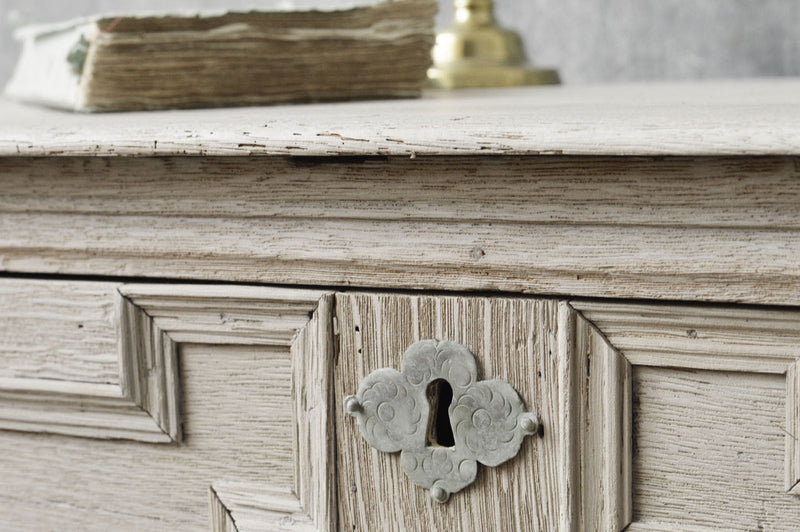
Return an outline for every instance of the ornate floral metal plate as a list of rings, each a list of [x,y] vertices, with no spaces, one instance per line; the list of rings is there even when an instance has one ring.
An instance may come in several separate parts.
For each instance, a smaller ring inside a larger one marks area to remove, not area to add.
[[[536,413],[525,412],[523,402],[519,395],[507,382],[499,380],[478,381],[476,359],[469,349],[455,342],[434,340],[424,340],[414,344],[404,353],[401,372],[388,368],[377,370],[364,379],[356,395],[345,398],[345,411],[357,419],[361,434],[372,447],[387,453],[401,452],[401,465],[406,474],[416,485],[430,490],[431,497],[438,502],[446,502],[452,493],[462,490],[475,480],[478,462],[488,466],[497,466],[518,454],[523,438],[538,432],[539,422]],[[452,399],[448,411],[455,445],[451,447],[428,445],[428,429],[431,410],[427,395],[428,385],[439,379],[445,380],[452,389]]]

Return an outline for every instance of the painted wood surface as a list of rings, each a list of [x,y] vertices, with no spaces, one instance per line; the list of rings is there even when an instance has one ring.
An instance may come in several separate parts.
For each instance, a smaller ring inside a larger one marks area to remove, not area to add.
[[[244,532],[252,528],[253,514],[240,508],[251,497],[259,510],[281,526],[312,524],[315,530],[326,531],[335,529],[335,484],[330,407],[332,353],[332,297],[320,291],[279,289],[251,286],[172,285],[113,285],[120,299],[121,345],[145,355],[127,365],[123,356],[121,383],[112,397],[76,395],[75,386],[96,393],[97,384],[41,380],[24,397],[5,380],[0,380],[0,420],[27,408],[29,426],[3,426],[17,431],[0,431],[0,470],[4,471],[0,500],[12,509],[0,516],[0,528],[108,530],[165,530],[201,528],[208,521],[208,489],[219,485],[223,503],[211,504],[212,524],[228,523]],[[128,400],[129,410],[148,420],[162,440],[135,436],[139,428],[117,404]],[[62,282],[60,298],[67,301],[70,288],[80,292],[97,285],[107,292],[108,284],[74,282]],[[106,441],[29,432],[57,432],[97,438],[122,438],[141,441]],[[172,360],[173,373],[161,371],[159,360]],[[52,429],[71,422],[76,427],[73,432]],[[161,441],[180,443],[156,446],[144,442]],[[31,510],[38,519],[31,525]],[[33,281],[21,281],[19,289]]]
[[[80,283],[51,280],[0,279],[0,379],[43,379],[120,386],[120,369],[117,342],[118,337],[115,304],[117,285],[113,283],[86,282]]]
[[[485,529],[485,523],[504,523],[518,530],[623,530],[629,521],[633,530],[791,529],[800,517],[800,502],[795,495],[800,475],[798,359],[800,355],[800,314],[792,310],[537,299],[341,293],[256,287],[257,286],[159,285],[121,285],[118,292],[135,308],[146,309],[149,327],[174,335],[181,387],[182,444],[156,445],[132,441],[108,441],[0,431],[1,500],[9,510],[0,518],[0,525],[13,527],[37,511],[36,529],[46,530],[70,525],[82,529],[168,529],[203,526],[210,508],[213,530],[245,532],[280,527],[290,530],[379,529]],[[498,468],[481,467],[476,484],[443,506],[432,503],[424,491],[414,487],[399,468],[398,457],[375,452],[360,437],[354,423],[336,407],[374,368],[397,367],[405,348],[418,339],[449,338],[469,346],[477,354],[483,377],[508,380],[543,420],[543,436],[524,442],[521,455]]]
[[[308,529],[320,532],[335,532],[338,528],[338,492],[336,460],[333,370],[335,361],[336,347],[334,332],[334,319],[335,297],[331,294],[320,297],[308,323],[293,338],[291,347],[292,365],[293,418],[295,430],[294,445],[295,480],[292,493],[305,518],[299,518],[295,513],[283,516],[284,525],[290,524],[304,530]],[[292,507],[284,511],[280,505],[272,505],[271,511],[279,510],[285,514],[289,514]]]
[[[211,532],[271,532],[275,531],[318,532],[317,528],[301,506],[294,492],[266,487],[260,484],[236,482],[217,482],[209,491],[212,520]]]
[[[66,114],[3,102],[0,106],[0,155],[249,155],[440,155],[471,154],[682,155],[800,154],[800,82],[794,79],[725,82],[612,85],[593,87],[563,87],[435,93],[420,101],[400,101],[214,110],[210,111],[116,114],[95,117]]]
[[[800,304],[799,166],[793,158],[468,158],[419,158],[415,160],[388,159],[180,158],[152,159],[0,159],[0,270],[15,271],[177,278],[331,286],[498,291],[591,296],[763,303],[779,305]]]
[[[51,341],[43,345],[55,350],[44,354],[56,359],[52,364],[80,370],[60,372],[61,378],[12,376],[0,378],[0,428],[114,439],[120,438],[154,442],[181,441],[181,425],[179,407],[178,344],[184,342],[224,345],[271,345],[290,346],[295,335],[308,321],[309,308],[315,308],[322,292],[293,290],[278,291],[261,287],[118,285],[112,283],[58,282],[4,279],[3,285],[20,303],[0,309],[0,316],[9,315],[11,323],[3,350],[12,353],[3,364],[8,374],[30,349],[37,349],[38,337],[50,335]],[[96,355],[98,342],[116,344],[112,352],[101,352],[101,357],[117,359],[117,384],[97,383],[98,377],[91,377],[97,365],[83,361]],[[96,339],[90,337],[85,346],[74,340],[74,320],[82,321],[83,314],[97,310],[105,315],[106,326]],[[58,333],[66,330],[67,352],[59,351]],[[19,329],[12,327],[19,316],[27,316],[28,323]],[[51,317],[36,328],[37,316]],[[65,377],[78,371],[78,378]]]
[[[608,341],[599,330],[582,316],[573,312],[572,321],[573,347],[567,355],[575,365],[576,376],[573,391],[575,402],[572,414],[577,422],[574,438],[580,442],[576,447],[574,463],[578,464],[575,484],[580,502],[576,507],[575,526],[576,530],[623,531],[632,521],[632,420],[631,364]]]
[[[683,530],[685,526],[702,526],[717,530],[796,530],[800,512],[800,499],[783,492],[785,382],[780,376],[711,371],[637,367],[634,374],[636,452],[634,462],[633,495],[636,521],[645,526],[650,522],[659,522]]]
[[[70,213],[92,215],[196,217],[256,219],[273,217],[372,220],[511,222],[589,225],[624,225],[800,229],[797,205],[800,200],[800,161],[791,157],[711,157],[707,158],[597,157],[551,157],[421,157],[417,159],[394,157],[337,158],[175,157],[109,159],[88,157],[50,158],[0,157],[0,210],[4,213]]]
[[[398,454],[391,455],[375,451],[363,440],[353,419],[337,408],[337,429],[340,530],[482,530],[500,525],[511,530],[546,530],[563,529],[560,501],[567,486],[566,473],[560,466],[564,449],[559,397],[558,302],[544,300],[343,294],[337,298],[340,349],[335,370],[336,403],[341,405],[343,397],[357,391],[361,380],[374,370],[386,367],[398,368],[405,349],[419,339],[449,339],[470,347],[477,357],[480,379],[504,379],[519,391],[527,407],[537,410],[544,428],[542,437],[528,438],[515,458],[496,468],[480,466],[476,482],[464,491],[453,495],[448,503],[443,505],[433,502],[426,491],[414,486],[401,469]]]
[[[3,472],[0,500],[5,509],[0,518],[0,529],[41,531],[64,530],[106,531],[111,530],[207,530],[209,526],[208,489],[214,482],[228,480],[264,484],[289,491],[294,485],[291,360],[288,348],[265,346],[213,346],[185,343],[181,348],[181,377],[183,392],[183,445],[157,445],[128,441],[111,441],[0,431],[0,468]]]
[[[798,466],[798,406],[797,363],[800,358],[800,313],[767,309],[575,301],[570,304],[578,310],[588,333],[578,333],[577,356],[584,357],[589,393],[587,427],[589,458],[600,449],[599,464],[612,464],[622,456],[622,468],[632,480],[609,509],[634,513],[630,530],[665,530],[671,527],[690,530],[746,529],[792,530],[800,517],[800,501],[794,495],[800,478]],[[610,351],[616,354],[633,369],[614,378],[596,377],[599,353],[601,370]],[[599,431],[616,435],[598,447],[590,435]],[[602,474],[589,478],[613,479],[612,470],[593,467]],[[580,336],[602,340],[599,351]],[[609,523],[599,529],[620,531],[623,526]]]
[[[2,280],[4,290],[14,294],[14,302],[0,309],[1,321],[8,323],[3,340],[3,364],[7,373],[15,371],[15,365],[29,353],[28,366],[46,365],[65,368],[55,374],[22,373],[18,370],[8,377],[0,378],[0,428],[32,432],[48,432],[96,438],[125,439],[166,443],[180,440],[176,347],[167,332],[155,325],[143,309],[120,292],[119,284],[108,283],[7,279]],[[116,367],[116,378],[111,382],[103,382],[103,376],[95,362],[99,359]]]

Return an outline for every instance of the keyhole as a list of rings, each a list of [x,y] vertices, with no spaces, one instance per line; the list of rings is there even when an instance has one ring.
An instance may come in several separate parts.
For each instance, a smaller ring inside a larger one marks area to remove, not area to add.
[[[451,404],[453,396],[453,391],[451,386],[445,379],[438,379],[431,382],[427,388],[427,395],[430,406],[430,415],[427,442],[427,446],[442,447],[453,447],[455,444],[451,421],[449,415],[449,408]]]

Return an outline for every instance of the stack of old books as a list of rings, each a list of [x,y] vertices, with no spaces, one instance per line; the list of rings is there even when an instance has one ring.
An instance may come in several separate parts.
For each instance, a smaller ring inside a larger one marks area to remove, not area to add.
[[[18,35],[24,41],[22,55],[5,93],[14,99],[82,111],[109,111],[224,106],[418,96],[425,83],[433,37],[437,0],[316,0],[302,9],[161,15],[104,16],[56,25],[25,28]]]

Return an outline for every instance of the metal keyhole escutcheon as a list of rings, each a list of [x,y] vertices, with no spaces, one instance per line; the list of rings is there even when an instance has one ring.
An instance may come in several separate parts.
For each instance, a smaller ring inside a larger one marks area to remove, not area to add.
[[[493,468],[517,455],[524,437],[539,432],[539,420],[536,413],[525,411],[522,399],[510,384],[501,380],[478,381],[476,358],[466,346],[450,341],[422,340],[409,347],[403,357],[401,372],[390,368],[378,369],[362,381],[357,394],[346,398],[344,404],[347,413],[356,418],[362,436],[372,447],[387,453],[401,452],[401,467],[414,484],[428,490],[435,501],[445,503],[451,495],[467,487],[475,480],[478,462]],[[428,429],[432,413],[427,394],[430,384],[443,379],[452,388],[452,399],[447,412],[451,423],[454,445],[449,447],[429,444]]]

